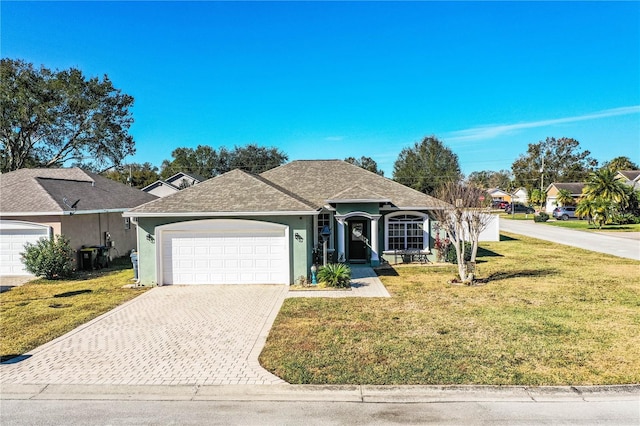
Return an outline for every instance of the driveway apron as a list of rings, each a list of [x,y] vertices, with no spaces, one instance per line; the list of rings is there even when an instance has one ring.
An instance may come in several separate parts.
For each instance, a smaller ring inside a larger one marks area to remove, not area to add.
[[[289,288],[283,285],[208,285],[204,286],[168,286],[154,288],[133,300],[54,340],[15,360],[0,365],[0,384],[94,384],[165,385],[269,384],[286,383],[262,368],[257,362],[270,328]]]

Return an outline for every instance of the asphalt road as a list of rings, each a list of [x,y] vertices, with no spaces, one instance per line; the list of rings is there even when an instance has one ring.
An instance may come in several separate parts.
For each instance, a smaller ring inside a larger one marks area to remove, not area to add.
[[[640,260],[640,239],[637,233],[633,233],[634,238],[628,238],[630,233],[617,233],[613,232],[606,234],[592,232],[580,231],[542,224],[531,221],[504,219],[500,218],[500,230],[530,237],[576,247],[584,249],[636,260]]]
[[[230,401],[84,401],[52,400],[15,400],[2,401],[0,419],[2,424],[9,425],[138,425],[142,424],[165,425],[393,425],[401,424],[410,425],[436,424],[441,425],[540,425],[548,424],[579,425],[591,424],[624,426],[629,425],[637,426],[640,422],[640,404],[639,400],[582,402],[574,401],[536,402],[493,401],[422,403],[402,404],[392,403],[320,402]]]

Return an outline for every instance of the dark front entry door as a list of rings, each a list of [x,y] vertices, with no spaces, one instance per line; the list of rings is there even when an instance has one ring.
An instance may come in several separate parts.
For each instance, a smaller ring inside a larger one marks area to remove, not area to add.
[[[353,220],[349,222],[349,262],[366,262],[367,256],[366,245],[363,239],[367,238],[367,222],[363,220]]]

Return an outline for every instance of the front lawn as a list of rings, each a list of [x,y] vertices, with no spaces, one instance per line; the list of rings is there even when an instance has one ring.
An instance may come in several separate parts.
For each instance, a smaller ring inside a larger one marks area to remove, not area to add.
[[[571,219],[573,220],[561,221],[552,221],[544,222],[548,225],[580,230],[603,232],[601,231],[622,232],[640,232],[640,224],[629,224],[621,225],[615,224],[605,225],[600,229],[594,224],[589,224],[587,220],[581,220]]]
[[[146,291],[146,288],[121,288],[126,284],[130,284],[133,273],[132,269],[124,269],[116,263],[115,267],[104,271],[88,273],[80,273],[74,280],[54,281],[38,279],[0,294],[0,356],[3,361],[25,353],[64,334]]]
[[[453,266],[438,267],[404,266],[389,270],[381,278],[392,295],[391,299],[287,299],[276,320],[260,358],[262,366],[291,383],[342,384],[481,384],[504,385],[572,385],[640,383],[640,262],[623,259],[515,235],[504,235],[501,242],[482,244],[478,267],[480,277],[489,279],[486,285],[478,287],[451,286],[446,283],[455,275]]]

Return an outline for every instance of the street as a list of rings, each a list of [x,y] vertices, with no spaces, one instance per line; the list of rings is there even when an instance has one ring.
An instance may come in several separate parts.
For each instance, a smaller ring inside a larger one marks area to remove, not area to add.
[[[515,220],[500,218],[500,230],[514,233],[544,240],[608,254],[629,259],[640,260],[640,237],[636,233],[610,232],[605,235],[600,233],[581,231],[552,226],[533,222],[533,220],[526,221],[522,220]],[[636,238],[627,238],[632,234]]]
[[[20,400],[1,400],[0,423],[4,425],[138,425],[143,424],[166,425],[386,425],[400,424],[479,425],[485,424],[524,425],[536,424],[603,425],[638,425],[640,421],[640,402],[636,399],[623,401],[607,400],[591,402],[578,401],[530,402],[496,401],[485,402],[393,403],[233,401],[170,401]]]

